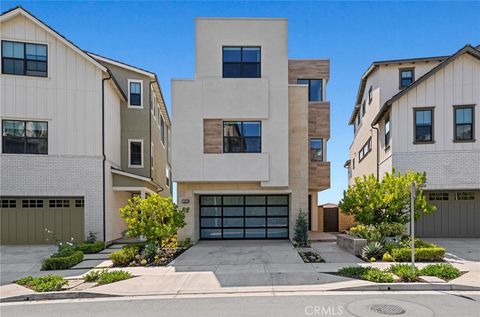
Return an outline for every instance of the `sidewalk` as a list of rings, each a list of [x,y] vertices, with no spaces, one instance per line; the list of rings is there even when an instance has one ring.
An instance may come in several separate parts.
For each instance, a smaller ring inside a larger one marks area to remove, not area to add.
[[[341,267],[354,265],[371,266],[383,268],[391,264],[389,263],[319,263],[300,265],[290,265],[290,270],[285,266],[274,267],[266,265],[263,269],[258,266],[246,265],[239,265],[234,268],[230,265],[219,265],[194,271],[181,266],[153,267],[142,267],[120,268],[131,273],[135,276],[130,279],[110,284],[93,287],[76,293],[91,296],[103,296],[107,295],[114,296],[174,295],[187,294],[229,294],[233,293],[264,294],[273,294],[277,292],[297,292],[351,290],[388,290],[392,284],[384,285],[323,273],[327,272],[335,272]],[[468,289],[474,287],[479,287],[480,275],[480,262],[467,262],[463,263],[452,263],[462,271],[468,270],[470,271],[459,278],[446,283],[435,284],[421,283],[408,284],[404,283],[395,284],[397,289],[408,290],[451,290],[455,287],[459,289]],[[10,284],[0,287],[0,292],[2,299],[9,297],[23,295],[32,296],[33,291],[14,284]],[[60,296],[66,296],[70,291],[56,292]],[[418,267],[424,267],[427,263],[419,263]],[[81,278],[77,276],[69,279]]]

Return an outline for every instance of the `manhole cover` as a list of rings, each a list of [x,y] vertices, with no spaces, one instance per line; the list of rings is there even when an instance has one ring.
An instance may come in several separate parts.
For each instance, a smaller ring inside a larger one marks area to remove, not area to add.
[[[399,315],[403,314],[407,311],[406,310],[399,306],[395,305],[386,305],[376,304],[378,305],[373,305],[369,308],[373,311],[380,314],[389,315]]]

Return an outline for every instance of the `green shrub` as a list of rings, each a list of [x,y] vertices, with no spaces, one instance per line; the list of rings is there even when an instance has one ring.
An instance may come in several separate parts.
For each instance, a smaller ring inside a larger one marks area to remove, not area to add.
[[[401,281],[406,282],[414,282],[418,280],[418,277],[420,272],[416,266],[412,270],[412,266],[408,264],[393,264],[388,270],[388,271],[396,275],[400,278]]]
[[[63,277],[54,275],[49,275],[41,277],[36,277],[28,276],[24,278],[20,279],[16,282],[19,285],[25,286],[37,292],[60,291],[64,285],[68,283]]]
[[[110,260],[112,260],[114,266],[127,266],[133,261],[135,261],[135,256],[139,254],[140,250],[140,247],[136,245],[130,245],[110,254],[109,256]]]
[[[145,258],[152,260],[154,259],[154,258],[157,254],[159,250],[158,246],[156,242],[150,242],[145,245],[144,252]]]
[[[98,278],[101,272],[101,271],[96,270],[92,270],[83,277],[84,281],[89,282],[95,282]]]
[[[389,262],[393,262],[394,260],[394,259],[390,253],[389,252],[385,252],[382,257],[382,261]]]
[[[87,241],[83,244],[79,244],[74,246],[74,249],[78,251],[82,251],[85,254],[92,254],[97,253],[101,251],[105,248],[105,246],[104,242],[101,241],[92,243]]]
[[[376,268],[371,268],[368,270],[360,276],[362,278],[361,279],[377,283],[390,283],[394,282],[394,279],[391,273],[382,271],[380,269]]]
[[[415,257],[416,261],[441,261],[445,253],[445,249],[440,247],[435,247],[431,248],[415,248]],[[406,262],[411,261],[411,248],[397,248],[392,250],[392,255],[395,261],[402,262]]]
[[[371,269],[369,267],[353,266],[347,266],[349,267],[344,267],[338,270],[338,274],[341,276],[352,278],[361,278],[361,276],[367,271]]]
[[[348,232],[351,235],[359,238],[366,239],[370,242],[381,241],[383,238],[380,232],[372,225],[365,226],[360,224],[350,228]]]
[[[384,248],[385,252],[387,252],[391,254],[392,250],[396,248],[400,248],[403,246],[399,243],[394,241],[388,241],[384,243]]]
[[[399,236],[403,234],[405,230],[405,225],[401,223],[391,222],[383,222],[376,225],[375,226],[379,233],[381,234],[382,238]]]
[[[415,248],[431,248],[438,247],[437,245],[430,243],[427,242],[417,238],[415,240]],[[400,242],[400,245],[405,248],[410,248],[411,246],[411,237],[407,236],[405,237],[403,237]]]
[[[66,269],[70,268],[79,263],[83,260],[84,256],[83,252],[79,251],[74,251],[69,254],[66,252],[59,251],[58,253],[54,254],[50,257],[43,260],[42,266],[42,270],[59,270]]]
[[[97,283],[103,285],[103,284],[107,284],[119,281],[131,278],[131,273],[125,271],[119,270],[115,270],[111,271],[102,271],[99,275],[98,280],[97,278]]]
[[[456,278],[460,276],[461,274],[460,270],[453,266],[453,265],[445,263],[441,263],[443,264],[432,264],[428,265],[421,270],[421,275],[431,276],[435,276],[437,277],[448,281]]]
[[[374,258],[375,260],[380,258],[384,255],[384,250],[382,244],[379,242],[371,242],[366,245],[362,250],[361,256],[365,259],[369,259]]]
[[[294,232],[294,237],[293,241],[297,243],[297,245],[301,247],[308,246],[309,243],[308,238],[308,215],[305,211],[300,210],[295,223]]]

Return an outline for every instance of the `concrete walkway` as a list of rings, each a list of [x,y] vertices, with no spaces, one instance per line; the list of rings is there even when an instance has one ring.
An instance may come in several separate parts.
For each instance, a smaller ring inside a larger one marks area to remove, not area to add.
[[[311,249],[318,251],[323,259],[328,263],[362,263],[363,261],[349,252],[344,249],[340,247],[334,242],[323,241],[321,242],[311,242]]]

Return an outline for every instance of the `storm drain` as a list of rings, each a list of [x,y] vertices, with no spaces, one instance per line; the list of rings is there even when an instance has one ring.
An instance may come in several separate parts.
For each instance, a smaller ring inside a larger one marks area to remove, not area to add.
[[[399,306],[395,305],[387,305],[377,304],[371,306],[370,309],[371,310],[377,313],[387,315],[400,315],[406,313],[406,310]]]

